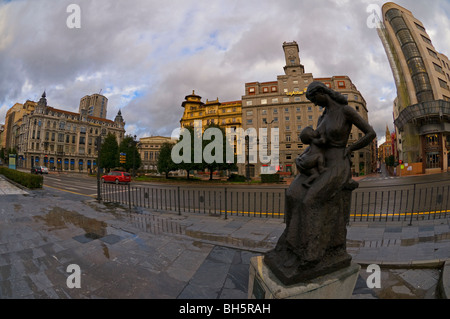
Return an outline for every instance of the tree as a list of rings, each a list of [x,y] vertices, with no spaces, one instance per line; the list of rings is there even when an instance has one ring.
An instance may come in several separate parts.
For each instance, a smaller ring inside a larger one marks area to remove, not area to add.
[[[171,152],[172,152],[173,144],[167,142],[162,145],[162,146],[160,150],[158,158],[157,167],[159,173],[165,173],[166,180],[169,176],[170,172],[178,169],[176,164],[172,161]]]
[[[210,180],[213,180],[213,175],[214,171],[219,170],[230,170],[236,168],[236,157],[233,163],[227,163],[227,152],[226,145],[227,141],[226,137],[226,133],[224,129],[218,125],[213,123],[208,125],[205,129],[205,132],[212,129],[215,129],[216,135],[212,135],[210,141],[204,139],[203,142],[203,148],[202,146],[203,155],[210,155],[214,161],[208,163],[205,156],[203,156],[203,160],[202,167],[208,169],[210,175]]]
[[[101,146],[99,160],[99,168],[104,168],[109,170],[115,168],[119,166],[119,148],[115,134],[109,133]]]
[[[195,158],[194,154],[195,154],[194,144],[195,131],[193,126],[188,126],[183,128],[189,134],[182,134],[180,139],[177,144],[172,147],[177,148],[182,145],[185,144],[189,145],[189,151],[181,146],[182,154],[176,154],[177,156],[184,157],[190,157],[186,160],[184,160],[180,163],[175,164],[177,169],[186,170],[187,172],[187,179],[189,179],[191,169],[192,170],[202,170],[202,163],[195,163]],[[185,151],[190,152],[190,155],[184,154]],[[185,141],[184,139],[189,137],[190,139],[189,141]]]
[[[119,153],[125,153],[126,155],[126,163],[122,163],[121,166],[128,171],[131,169],[137,170],[141,165],[141,159],[137,146],[137,144],[134,139],[132,135],[126,135],[120,144],[119,149]]]

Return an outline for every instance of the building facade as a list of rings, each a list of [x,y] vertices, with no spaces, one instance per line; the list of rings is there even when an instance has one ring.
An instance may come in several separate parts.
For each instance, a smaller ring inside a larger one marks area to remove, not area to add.
[[[201,100],[201,96],[196,95],[194,90],[191,95],[186,96],[182,106],[185,109],[180,123],[182,127],[194,126],[194,121],[201,121],[203,129],[210,124],[215,124],[225,129],[230,128],[236,129],[242,127],[242,101],[220,102],[218,97],[216,100],[203,102]]]
[[[397,90],[397,98],[394,102],[394,122],[396,129],[398,145],[399,159],[405,163],[422,163],[423,173],[436,173],[448,170],[450,155],[450,62],[447,56],[438,52],[435,48],[430,37],[421,21],[415,18],[410,11],[390,1],[382,7],[382,21],[378,30],[392,69]]]
[[[81,115],[82,111],[82,110],[86,110],[88,115],[94,117],[105,119],[106,119],[107,115],[107,108],[108,100],[105,96],[98,94],[94,94],[92,95],[83,97],[80,101],[79,112]]]
[[[385,141],[384,143],[380,145],[378,153],[380,162],[384,163],[386,162],[386,158],[392,155],[394,155],[394,149],[392,141],[392,136],[388,127],[389,126],[386,126],[386,130]]]
[[[268,149],[267,155],[273,147],[279,154],[279,166],[275,167],[275,171],[282,172],[288,175],[294,175],[298,174],[295,162],[296,158],[304,152],[308,146],[303,144],[300,138],[300,134],[304,128],[309,127],[316,128],[318,120],[323,111],[322,107],[316,106],[306,98],[306,92],[309,85],[314,81],[321,81],[328,87],[346,96],[350,106],[355,108],[364,120],[368,121],[368,110],[364,98],[348,76],[335,76],[324,78],[314,78],[311,73],[305,73],[305,69],[300,61],[298,44],[294,42],[284,42],[283,47],[286,63],[284,68],[285,74],[278,76],[276,81],[264,82],[251,82],[245,84],[245,94],[242,98],[242,121],[244,130],[253,128],[257,130],[266,128],[268,132],[267,136],[258,138],[257,144],[263,143],[262,149]],[[373,147],[369,146],[352,154],[352,170],[354,174],[363,175],[373,172],[371,151]],[[247,164],[239,165],[240,174],[245,175],[250,171],[250,177],[256,177],[263,173],[274,173],[274,166],[261,163],[260,156],[250,156]],[[364,134],[354,126],[350,136],[349,144],[354,143]],[[274,129],[278,129],[279,135],[272,138],[271,133]]]
[[[88,115],[84,108],[81,113],[70,112],[48,106],[45,92],[39,102],[27,101],[22,107],[30,112],[24,112],[21,117],[15,117],[8,128],[9,146],[15,148],[18,154],[17,165],[22,168],[30,168],[34,166],[45,166],[53,170],[87,172],[95,169],[97,164],[97,142],[99,136],[105,136],[110,133],[115,135],[119,144],[123,140],[125,133],[125,123],[119,111],[114,121]]]
[[[159,154],[161,148],[164,143],[177,143],[169,137],[156,136],[141,138],[138,144],[138,150],[141,157],[141,169],[153,171],[157,171],[157,166]]]

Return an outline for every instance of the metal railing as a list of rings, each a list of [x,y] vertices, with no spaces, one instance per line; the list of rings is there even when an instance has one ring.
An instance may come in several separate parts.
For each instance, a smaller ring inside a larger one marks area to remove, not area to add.
[[[350,215],[350,220],[354,222],[361,221],[408,221],[410,222],[422,220],[441,219],[450,217],[450,181],[436,186],[426,183],[421,183],[409,185],[392,186],[378,187],[377,191],[370,187],[357,189],[353,192]]]
[[[117,203],[133,207],[140,207],[154,210],[180,213],[193,213],[229,216],[242,216],[268,218],[284,218],[286,188],[261,188],[236,186],[232,187],[225,187],[177,186],[155,185],[143,187],[137,187],[129,184],[125,185],[119,185],[106,183],[101,186],[102,201]],[[350,222],[386,221],[413,221],[450,218],[450,181],[439,185],[419,184],[382,187],[364,187],[356,189],[353,193],[350,208]]]
[[[276,218],[284,218],[285,188],[274,189],[229,187],[211,187],[169,186],[162,185],[143,187],[137,187],[130,185],[120,185],[104,183],[101,188],[102,201],[117,203],[125,205],[152,209],[158,211],[165,211],[181,213],[199,213],[212,215],[237,216]]]

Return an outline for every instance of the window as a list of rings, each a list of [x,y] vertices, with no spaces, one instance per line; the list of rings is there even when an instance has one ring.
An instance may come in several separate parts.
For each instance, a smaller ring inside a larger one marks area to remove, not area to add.
[[[286,135],[286,142],[291,142],[291,136],[290,135]]]
[[[423,32],[426,32],[426,29],[422,26],[416,22],[415,23],[416,27]]]
[[[291,144],[286,144],[286,149],[291,149]]]
[[[432,44],[431,40],[426,37],[423,35],[421,35],[424,42],[426,42],[428,44],[432,45]]]
[[[447,82],[439,78],[438,81],[439,79],[439,83],[441,87],[445,89],[450,90],[449,86],[448,86]]]
[[[338,87],[341,88],[345,88],[345,81],[338,81]]]
[[[290,117],[288,116],[286,116],[285,119],[285,121],[290,121]]]
[[[253,116],[253,111],[248,111],[246,112],[247,116]]]
[[[248,126],[249,125],[253,124],[253,120],[252,119],[248,119],[247,122]]]
[[[431,56],[437,59],[438,59],[438,57],[436,53],[437,52],[435,52],[432,50],[428,48],[427,48],[430,55]]]
[[[312,112],[312,107],[310,105],[308,108],[308,112]]]
[[[277,92],[278,90],[279,89],[275,86],[272,86],[271,91],[273,92]]]
[[[286,156],[286,160],[291,160],[292,158],[292,154],[287,154]]]
[[[253,87],[249,88],[249,94],[255,94],[255,89],[256,88]]]
[[[444,74],[442,67],[438,65],[435,63],[433,63],[434,69],[438,72],[442,74]]]
[[[301,121],[301,116],[298,116],[296,117],[297,121]]]
[[[275,104],[275,103],[279,103],[279,99],[278,98],[274,98],[273,100],[272,98],[272,103]]]
[[[262,111],[262,115],[267,115],[267,110],[262,110],[261,113]]]
[[[268,93],[269,92],[269,88],[268,87],[264,87],[263,89],[263,93]]]
[[[59,128],[63,130],[65,129],[65,124],[67,123],[63,122],[60,122],[59,124]]]
[[[283,102],[285,103],[289,103],[290,102],[290,98],[286,97],[288,98],[283,98]]]
[[[265,105],[266,103],[267,105],[267,99],[262,99],[261,102],[261,104]]]
[[[249,106],[253,105],[252,101],[248,101],[247,100],[246,105]],[[223,114],[225,111],[226,110],[223,110]]]
[[[273,114],[278,114],[278,109],[273,109]]]

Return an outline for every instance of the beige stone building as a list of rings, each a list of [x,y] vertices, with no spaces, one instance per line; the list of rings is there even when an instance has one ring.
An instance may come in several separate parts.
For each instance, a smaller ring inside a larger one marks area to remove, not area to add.
[[[141,138],[138,144],[138,150],[140,154],[141,158],[141,169],[153,171],[157,171],[157,166],[159,154],[161,148],[164,143],[177,143],[169,137],[157,136],[152,136],[150,137]]]
[[[382,9],[382,21],[378,30],[392,69],[397,90],[397,97],[394,103],[394,123],[396,128],[399,157],[404,163],[422,163],[424,173],[430,173],[448,171],[450,155],[450,62],[447,56],[437,51],[424,25],[408,10],[392,2],[387,2]]]
[[[180,120],[181,127],[194,126],[194,121],[202,121],[203,130],[208,124],[216,124],[225,129],[230,128],[238,129],[242,126],[242,101],[220,102],[218,97],[216,100],[201,102],[202,97],[195,94],[195,90],[191,95],[186,96],[185,100],[182,104],[184,111],[181,121]]]
[[[45,92],[39,102],[28,101],[24,104],[17,104],[10,109],[7,116],[6,141],[7,147],[15,147],[18,153],[17,167],[28,168],[35,166],[46,166],[51,169],[66,171],[74,171],[85,172],[96,168],[97,156],[97,137],[111,133],[115,135],[119,144],[125,136],[125,123],[119,111],[114,121],[87,115],[87,110],[83,109],[81,113],[74,113],[48,106]]]
[[[86,110],[88,115],[94,117],[106,119],[107,113],[107,108],[108,100],[105,96],[98,94],[94,94],[92,95],[83,97],[80,101],[79,112],[81,115],[82,111],[82,110]]]
[[[314,81],[321,81],[330,88],[346,96],[350,106],[355,108],[364,119],[368,122],[368,110],[364,98],[348,76],[335,76],[324,78],[314,78],[311,73],[305,73],[305,69],[300,61],[298,44],[294,42],[284,42],[283,47],[286,63],[284,68],[285,74],[278,76],[276,81],[264,82],[251,82],[245,84],[245,94],[242,98],[242,121],[244,130],[255,128],[258,132],[260,128],[267,128],[270,133],[275,128],[279,128],[279,136],[275,140],[274,148],[279,150],[279,166],[275,170],[290,175],[298,174],[295,162],[296,158],[304,152],[308,146],[303,144],[300,139],[300,134],[304,128],[309,126],[316,128],[317,122],[323,111],[321,107],[316,106],[306,98],[307,87]],[[365,174],[373,172],[372,164],[371,145],[352,154],[352,169],[354,174]],[[275,173],[272,166],[260,163],[260,156],[249,156],[249,164],[250,177],[256,177],[263,173]],[[353,143],[364,135],[354,126],[350,136],[349,143]],[[268,150],[267,154],[270,154],[272,137],[269,132],[267,139],[257,141],[258,145],[263,143]],[[247,163],[239,166],[239,173],[246,176],[247,170]]]

